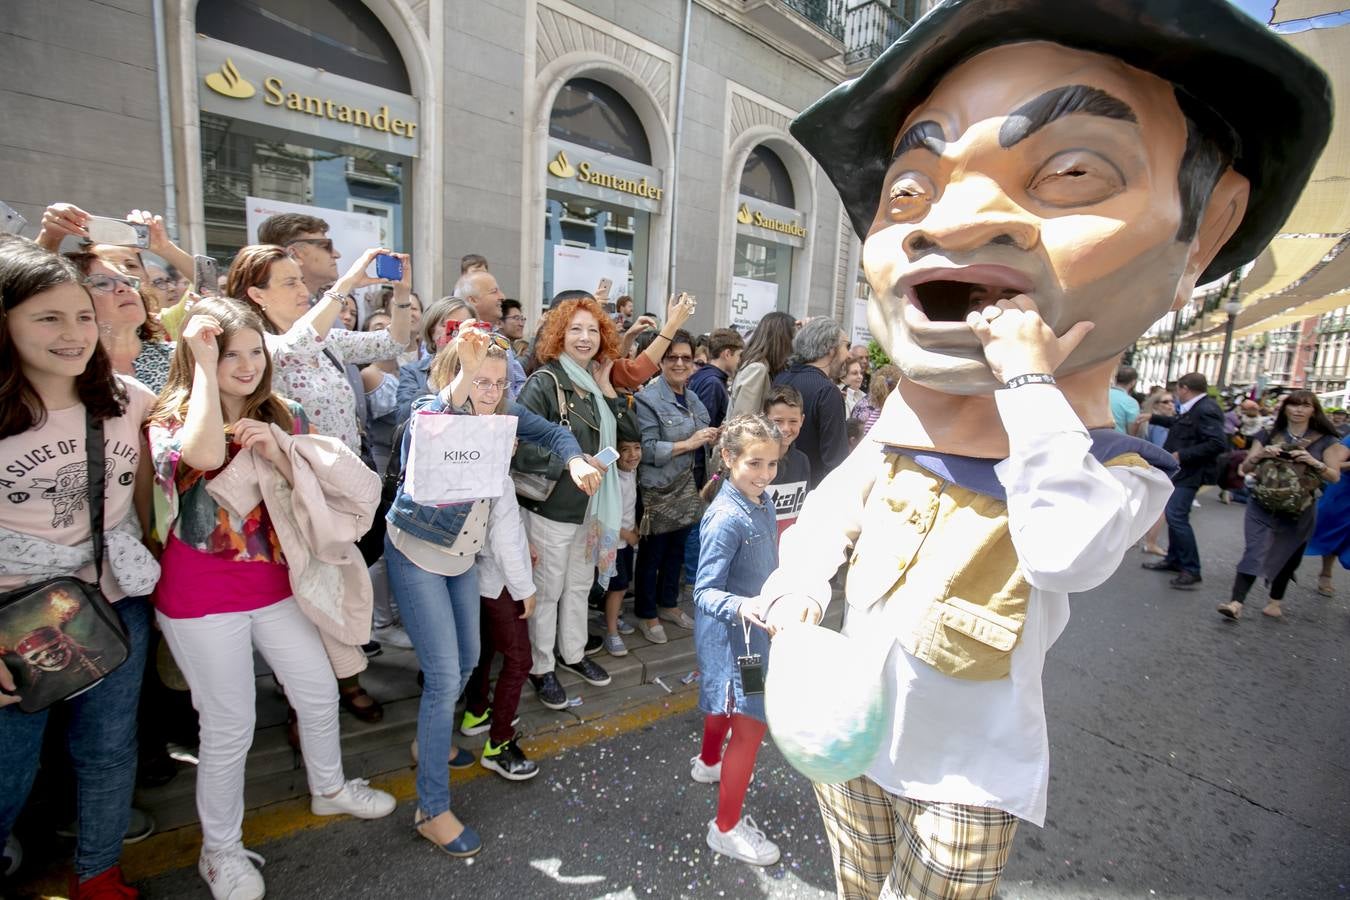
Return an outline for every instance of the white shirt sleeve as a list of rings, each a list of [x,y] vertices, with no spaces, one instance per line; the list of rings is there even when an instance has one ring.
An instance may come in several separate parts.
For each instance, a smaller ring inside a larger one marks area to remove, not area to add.
[[[1031,584],[1043,590],[1065,593],[1087,591],[1101,584],[1118,568],[1125,554],[1161,513],[1171,492],[1171,482],[1160,469],[1123,465],[1106,467],[1091,455],[1091,437],[1059,389],[1051,385],[1030,385],[997,391],[994,396],[1009,440],[1010,456],[995,466],[995,473],[1006,490],[1010,532],[1023,572]]]
[[[533,580],[528,541],[514,489],[514,485],[508,474],[505,478],[502,496],[492,501],[488,527],[488,542],[493,556],[500,566],[508,590],[513,598],[519,601],[537,593]]]
[[[832,594],[830,582],[841,564],[847,560],[861,529],[864,507],[880,467],[882,452],[879,443],[863,440],[840,467],[832,471],[817,488],[808,494],[797,521],[782,534],[779,546],[779,568],[769,576],[761,590],[761,596],[769,600],[789,595],[805,595],[817,603],[823,613],[828,607]]]

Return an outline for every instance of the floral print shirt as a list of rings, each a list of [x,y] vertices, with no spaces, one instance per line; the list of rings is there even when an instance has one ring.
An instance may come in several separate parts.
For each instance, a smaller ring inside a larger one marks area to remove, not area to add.
[[[207,491],[207,484],[233,460],[241,448],[233,439],[228,440],[226,462],[215,471],[205,472],[180,465],[182,422],[150,423],[147,432],[157,484],[165,494],[173,520],[172,531],[174,537],[193,549],[235,562],[265,562],[284,564],[285,560],[265,505],[260,504],[241,518],[220,507]],[[292,401],[290,408],[295,419],[293,434],[303,434],[311,431],[304,410]]]
[[[345,364],[365,365],[379,360],[395,358],[404,350],[386,330],[377,332],[355,332],[333,327],[323,340],[311,326],[295,327],[282,335],[266,334],[265,338],[275,368],[274,389],[302,405],[313,432],[342,440],[354,452],[361,452],[361,425],[357,418],[355,394],[345,372]]]

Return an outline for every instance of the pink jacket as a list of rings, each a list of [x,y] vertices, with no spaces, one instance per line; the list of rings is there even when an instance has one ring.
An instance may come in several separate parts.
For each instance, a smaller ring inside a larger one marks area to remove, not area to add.
[[[348,646],[369,642],[373,592],[367,568],[355,543],[369,529],[380,498],[380,479],[341,440],[316,434],[292,435],[272,424],[271,431],[290,462],[295,480],[290,485],[270,462],[249,450],[241,451],[207,486],[208,493],[224,508],[241,517],[263,502],[271,519],[289,568],[292,591],[303,612],[324,632]]]

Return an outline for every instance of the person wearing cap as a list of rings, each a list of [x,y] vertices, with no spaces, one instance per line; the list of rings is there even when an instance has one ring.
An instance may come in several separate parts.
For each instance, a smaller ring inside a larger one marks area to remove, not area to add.
[[[798,117],[790,129],[835,185],[863,245],[863,268],[873,290],[872,333],[904,375],[868,437],[809,497],[757,602],[758,613],[771,631],[820,621],[837,567],[847,561],[845,633],[879,673],[872,687],[839,683],[833,703],[805,711],[797,698],[783,707],[828,734],[854,692],[882,692],[877,753],[859,776],[816,788],[842,897],[994,897],[1019,820],[1044,823],[1050,758],[1040,679],[1046,653],[1068,623],[1068,595],[1103,584],[1166,505],[1175,459],[1143,441],[1115,431],[1107,391],[1120,354],[1157,318],[1187,302],[1195,285],[1236,269],[1265,247],[1289,214],[1330,132],[1331,110],[1327,77],[1294,49],[1223,0],[943,0],[855,79],[836,88]],[[767,699],[776,733],[772,677]]]

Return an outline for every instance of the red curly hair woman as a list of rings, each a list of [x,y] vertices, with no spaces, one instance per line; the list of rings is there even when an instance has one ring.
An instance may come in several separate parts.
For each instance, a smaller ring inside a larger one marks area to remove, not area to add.
[[[537,602],[535,616],[529,621],[532,655],[530,679],[542,703],[555,710],[565,709],[569,700],[555,673],[554,646],[558,647],[562,665],[593,686],[609,684],[609,673],[584,655],[587,633],[587,597],[597,568],[603,587],[614,570],[622,503],[617,470],[605,471],[599,490],[589,497],[562,475],[564,461],[543,448],[522,443],[512,467],[522,473],[546,476],[554,486],[541,498],[518,494],[530,542],[538,555],[535,577]],[[557,295],[537,339],[536,354],[541,364],[522,389],[517,402],[546,419],[570,428],[590,464],[606,469],[592,458],[602,449],[638,439],[637,425],[624,399],[618,397],[610,378],[620,346],[618,331],[602,306],[589,294],[575,290]]]

